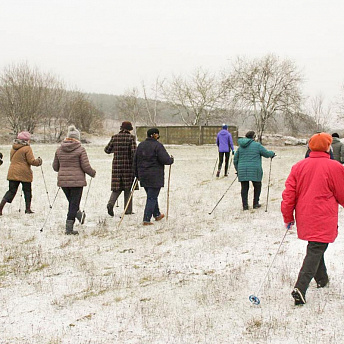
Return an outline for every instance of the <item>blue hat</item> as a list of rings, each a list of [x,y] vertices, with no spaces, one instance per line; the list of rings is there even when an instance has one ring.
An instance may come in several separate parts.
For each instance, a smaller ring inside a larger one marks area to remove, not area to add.
[[[223,124],[222,127],[222,129],[227,129],[229,127],[225,124]]]

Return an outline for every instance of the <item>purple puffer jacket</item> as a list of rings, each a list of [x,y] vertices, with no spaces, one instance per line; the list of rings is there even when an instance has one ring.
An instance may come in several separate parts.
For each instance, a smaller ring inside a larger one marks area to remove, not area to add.
[[[234,152],[234,147],[233,143],[232,136],[226,129],[223,129],[218,133],[216,143],[219,148],[219,152],[229,152],[231,147],[232,152],[233,150]]]
[[[87,185],[85,175],[86,172],[90,177],[95,177],[96,172],[90,165],[86,151],[79,141],[66,139],[62,142],[60,147],[57,149],[53,163],[53,167],[54,171],[58,172],[58,181],[57,185],[60,187],[83,187]]]

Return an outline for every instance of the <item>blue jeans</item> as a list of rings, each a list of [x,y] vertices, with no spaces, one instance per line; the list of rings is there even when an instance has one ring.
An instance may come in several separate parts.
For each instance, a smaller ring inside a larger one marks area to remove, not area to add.
[[[152,216],[156,217],[160,215],[160,212],[158,204],[158,196],[161,188],[144,187],[145,190],[147,195],[146,206],[145,206],[143,222],[150,222]]]

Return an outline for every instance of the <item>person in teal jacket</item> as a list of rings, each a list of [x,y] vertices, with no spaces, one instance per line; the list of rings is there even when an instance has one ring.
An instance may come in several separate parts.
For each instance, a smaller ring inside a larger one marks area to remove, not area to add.
[[[256,209],[261,207],[259,200],[261,191],[263,172],[261,158],[262,156],[266,158],[273,158],[276,154],[272,151],[268,151],[259,143],[254,140],[256,136],[254,131],[250,131],[246,133],[245,138],[239,138],[238,143],[239,147],[234,156],[234,165],[238,176],[238,180],[241,184],[241,193],[243,208],[243,210],[249,210],[248,201],[249,181],[253,182],[254,192],[253,208]]]

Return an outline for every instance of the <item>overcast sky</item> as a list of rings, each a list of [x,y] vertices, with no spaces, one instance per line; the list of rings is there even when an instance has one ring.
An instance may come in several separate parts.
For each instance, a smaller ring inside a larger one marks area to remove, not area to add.
[[[344,79],[344,1],[340,0],[199,0],[6,0],[0,0],[0,69],[11,63],[27,62],[45,72],[52,72],[66,82],[69,87],[76,87],[82,91],[113,94],[122,94],[126,89],[140,85],[143,79],[148,85],[158,76],[167,77],[173,74],[186,74],[201,66],[212,71],[219,71],[228,66],[238,55],[250,57],[261,57],[271,52],[282,58],[293,59],[306,78],[304,93],[311,96],[321,93],[329,100],[339,95]]]

